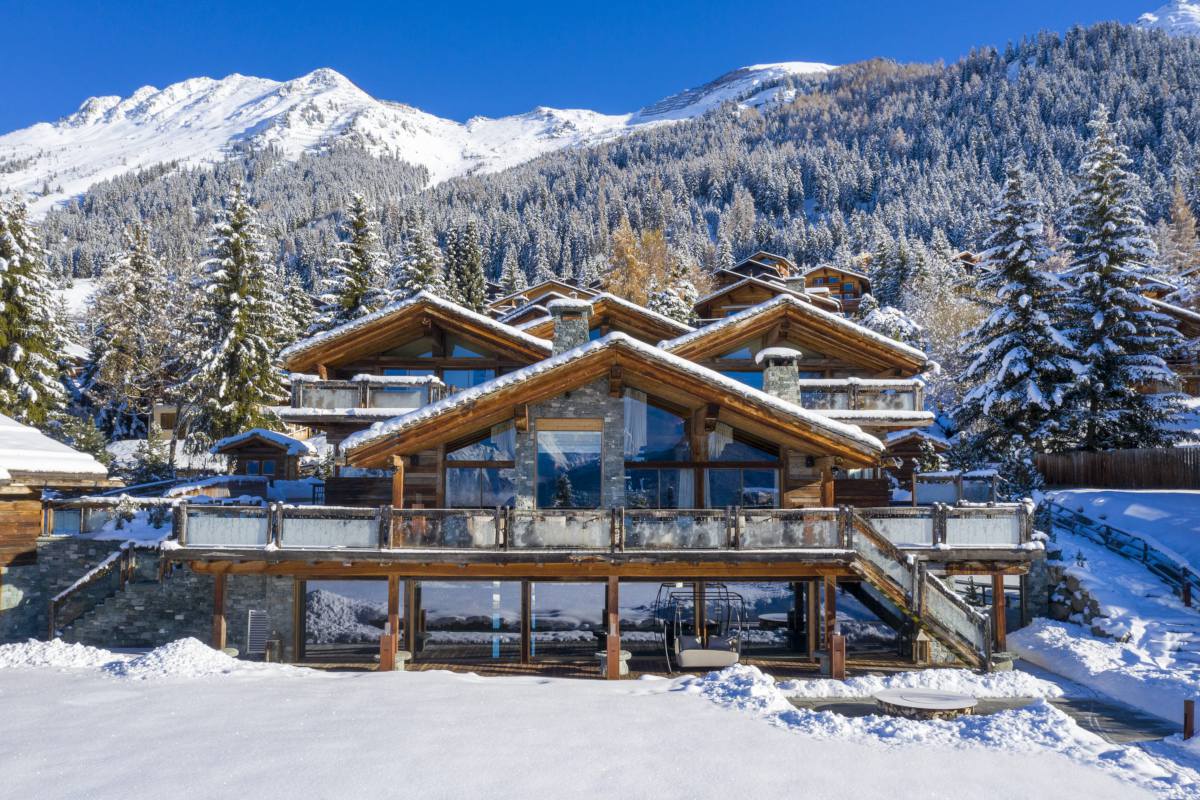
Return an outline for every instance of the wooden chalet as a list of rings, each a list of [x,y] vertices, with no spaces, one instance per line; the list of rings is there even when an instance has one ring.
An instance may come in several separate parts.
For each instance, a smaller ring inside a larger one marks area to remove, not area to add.
[[[903,381],[924,367],[924,356],[788,294],[710,327],[653,345],[657,321],[610,298],[549,300],[550,324],[537,328],[542,338],[422,296],[289,348],[284,363],[329,382],[388,370],[426,369],[445,385],[446,393],[411,411],[355,432],[340,443],[343,476],[374,481],[375,493],[335,496],[331,478],[324,505],[220,507],[205,503],[178,507],[174,543],[164,557],[214,577],[213,645],[224,644],[225,580],[230,575],[286,576],[296,580],[296,637],[303,626],[306,581],[368,579],[386,582],[388,631],[380,644],[380,665],[391,664],[397,645],[420,662],[423,580],[510,581],[521,583],[520,662],[534,661],[530,588],[536,580],[596,583],[604,587],[603,649],[608,678],[621,674],[620,586],[627,581],[686,582],[697,597],[696,640],[709,648],[704,597],[710,582],[759,580],[787,582],[794,590],[796,648],[810,660],[840,647],[836,624],[837,586],[864,587],[899,610],[896,624],[927,633],[950,658],[986,670],[1005,640],[1002,607],[990,617],[967,606],[939,576],[989,574],[1002,599],[1004,575],[1021,575],[1037,552],[1025,506],[890,509],[862,492],[856,497],[838,485],[844,475],[879,470],[885,446],[853,416],[868,396],[890,392],[868,381]],[[801,376],[818,372],[848,404],[807,405]],[[482,359],[492,371],[485,379],[464,383],[451,374],[466,359]],[[891,416],[868,413],[872,428],[886,430]],[[740,379],[732,374],[750,364],[762,379]]]
[[[609,293],[602,293],[590,298],[589,339],[596,339],[613,332],[621,332],[648,344],[653,344],[693,332],[694,328],[676,320],[654,312],[642,306]],[[522,331],[541,338],[553,338],[555,326],[554,320],[547,310],[545,316],[520,326]]]
[[[121,486],[121,482],[109,479],[106,467],[90,455],[75,450],[46,436],[36,429],[0,414],[0,568],[31,563],[36,560],[36,542],[43,529],[43,493],[47,491],[73,493],[101,490]]]
[[[574,298],[591,297],[597,293],[592,288],[579,287],[557,278],[552,278],[515,292],[497,298],[489,303],[488,309],[493,315],[498,317],[537,300],[548,294],[553,293],[561,297]]]
[[[870,278],[863,273],[843,267],[832,265],[819,265],[803,272],[804,284],[806,288],[824,288],[828,290],[831,297],[840,301],[842,309],[847,315],[857,311],[862,296],[871,292]]]
[[[1200,397],[1200,312],[1157,299],[1151,298],[1151,302],[1158,311],[1172,317],[1186,344],[1169,363],[1180,379],[1179,389],[1185,393],[1194,397]]]
[[[696,316],[702,323],[720,320],[777,297],[785,295],[835,313],[841,310],[840,302],[835,299],[825,290],[808,292],[800,288],[789,287],[783,283],[755,277],[743,277],[738,280],[719,287],[697,300],[693,307]]]
[[[212,453],[225,456],[231,461],[232,474],[237,475],[261,477],[271,480],[299,480],[301,457],[316,455],[316,448],[308,442],[271,430],[255,428],[215,442],[211,449]]]

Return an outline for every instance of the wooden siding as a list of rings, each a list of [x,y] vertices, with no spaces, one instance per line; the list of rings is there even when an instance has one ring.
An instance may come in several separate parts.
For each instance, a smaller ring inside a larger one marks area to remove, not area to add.
[[[36,558],[36,541],[41,531],[42,511],[40,499],[16,499],[0,498],[0,566],[5,566],[32,563]]]
[[[834,489],[836,505],[844,505],[869,508],[889,506],[891,498],[890,483],[885,479],[836,479]]]
[[[1200,489],[1200,447],[1178,447],[1162,449],[1137,449],[1095,452],[1076,452],[1060,454],[1039,454],[1036,458],[1037,466],[1048,486],[1135,489]]]

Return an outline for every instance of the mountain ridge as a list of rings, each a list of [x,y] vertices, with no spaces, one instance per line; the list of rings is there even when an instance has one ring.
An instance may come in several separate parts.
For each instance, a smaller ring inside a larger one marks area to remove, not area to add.
[[[787,62],[738,68],[700,86],[671,95],[634,112],[619,114],[541,106],[520,114],[494,118],[474,115],[464,123],[438,117],[405,103],[376,99],[330,67],[282,82],[234,73],[224,78],[194,77],[163,87],[143,86],[127,97],[111,95],[87,98],[74,113],[0,136],[0,191],[25,196],[35,217],[105,179],[164,163],[200,164],[218,162],[238,142],[278,148],[288,158],[342,142],[353,143],[376,155],[391,155],[428,170],[430,186],[467,173],[499,171],[557,149],[593,144],[651,126],[691,119],[726,102],[746,100],[750,106],[788,99],[785,87],[766,88],[786,77],[824,74],[835,67],[811,62]]]

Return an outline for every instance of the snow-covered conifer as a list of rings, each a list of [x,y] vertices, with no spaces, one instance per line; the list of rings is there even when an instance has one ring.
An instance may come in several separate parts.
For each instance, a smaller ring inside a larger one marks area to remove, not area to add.
[[[185,402],[186,430],[199,443],[237,433],[252,427],[270,427],[276,418],[263,408],[278,402],[284,391],[274,360],[280,341],[281,305],[278,294],[278,274],[264,245],[254,210],[237,186],[215,225],[209,247],[211,256],[205,263],[199,287],[202,297],[193,325],[194,340],[207,345],[181,390]]]
[[[447,240],[447,286],[451,299],[463,306],[482,313],[487,305],[487,291],[482,252],[476,225],[472,222],[467,222],[464,226],[455,228],[449,232]]]
[[[992,308],[990,315],[967,337],[960,354],[967,365],[959,378],[970,386],[954,413],[956,423],[967,433],[981,459],[990,461],[1009,458],[1017,451],[1043,452],[1067,440],[1070,432],[1063,429],[1064,409],[1079,370],[1072,343],[1059,328],[1062,285],[1045,267],[1052,254],[1046,242],[1041,203],[1028,195],[1022,162],[1015,160],[1008,166],[1002,196],[990,215],[991,231],[977,271],[976,294]]]
[[[502,261],[499,282],[502,295],[507,295],[523,290],[528,287],[528,279],[518,260],[514,247],[508,247],[505,251]]]
[[[695,318],[693,307],[699,295],[691,278],[691,271],[681,260],[677,259],[673,262],[666,284],[661,287],[653,285],[648,296],[647,307],[651,310],[669,317],[685,324],[692,324]]]
[[[341,229],[336,255],[328,262],[320,289],[320,308],[316,322],[312,325],[312,332],[326,330],[370,313],[385,305],[388,299],[385,289],[385,255],[380,246],[378,227],[362,194],[355,193],[351,196]]]
[[[412,296],[422,291],[427,291],[440,296],[445,296],[447,291],[443,273],[444,267],[444,257],[433,236],[424,223],[418,223],[409,228],[404,246],[404,255],[398,271],[393,277],[391,292],[392,300],[401,300]]]
[[[53,412],[62,408],[66,398],[58,364],[65,334],[61,306],[56,306],[44,254],[27,220],[25,206],[0,200],[0,412],[27,424],[42,425]]]
[[[1070,209],[1072,257],[1067,273],[1070,290],[1063,300],[1068,319],[1067,332],[1073,340],[1084,368],[1072,400],[1074,412],[1071,417],[1080,446],[1090,450],[1156,446],[1172,438],[1162,424],[1178,413],[1178,396],[1172,393],[1152,394],[1144,390],[1173,384],[1177,379],[1164,360],[1181,340],[1171,318],[1157,311],[1142,293],[1148,280],[1159,276],[1158,255],[1137,200],[1137,177],[1127,170],[1130,161],[1123,146],[1118,143],[1104,106],[1099,109],[1090,122],[1092,135],[1081,165],[1076,194]]]

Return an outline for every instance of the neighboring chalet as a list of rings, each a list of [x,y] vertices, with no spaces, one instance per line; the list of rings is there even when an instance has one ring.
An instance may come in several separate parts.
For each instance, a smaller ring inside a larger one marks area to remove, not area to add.
[[[46,436],[36,429],[0,414],[0,567],[29,563],[36,558],[36,541],[43,528],[42,496],[45,491],[75,493],[122,486],[120,482],[110,480],[106,467],[90,455],[75,450]]]
[[[805,289],[827,289],[831,297],[840,301],[842,309],[846,314],[852,314],[857,310],[863,295],[871,292],[871,282],[869,277],[864,273],[847,268],[833,265],[821,265],[811,268],[803,273]]]
[[[1168,362],[1180,379],[1180,390],[1194,397],[1200,397],[1200,312],[1176,305],[1151,297],[1151,302],[1158,311],[1171,317],[1175,321],[1177,328],[1187,344]]]
[[[242,476],[261,477],[271,480],[295,481],[299,479],[301,457],[316,455],[316,448],[309,442],[297,439],[275,431],[259,428],[254,428],[233,436],[222,439],[214,443],[211,449],[212,453],[228,457],[232,462],[232,474]]]
[[[713,289],[694,303],[695,316],[703,322],[718,320],[782,295],[789,295],[835,313],[842,310],[842,304],[828,287],[806,289],[805,278],[792,262],[781,256],[760,251],[736,265],[718,270],[713,277]]]
[[[577,286],[557,278],[546,280],[521,290],[497,298],[489,303],[488,309],[493,316],[500,317],[521,307],[535,303],[548,295],[553,294],[559,297],[573,298],[580,297],[590,297],[596,294],[594,290]]]

